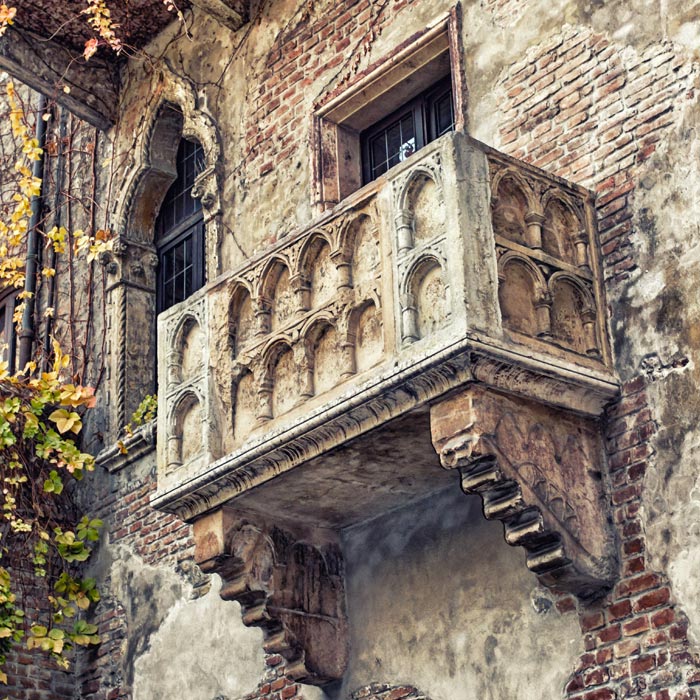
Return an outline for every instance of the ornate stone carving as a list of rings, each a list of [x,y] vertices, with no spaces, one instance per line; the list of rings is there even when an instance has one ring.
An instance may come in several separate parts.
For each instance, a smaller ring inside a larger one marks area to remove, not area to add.
[[[529,172],[502,156],[490,154],[489,161],[491,176],[492,206],[492,222],[497,244],[499,281],[499,300],[504,326],[513,331],[542,340],[578,354],[596,358],[602,358],[602,328],[599,322],[599,304],[593,283],[590,249],[593,244],[590,231],[586,224],[585,204],[581,195],[557,182],[548,181],[540,175]]]
[[[431,431],[444,468],[460,470],[463,491],[481,495],[485,517],[504,522],[506,542],[526,548],[528,566],[545,584],[588,598],[601,594],[611,586],[615,570],[614,550],[606,521],[605,493],[602,484],[604,476],[604,454],[597,422],[532,402],[498,393],[476,385],[464,389],[454,397],[434,405],[431,411]]]
[[[595,257],[588,248],[589,271],[551,255],[550,232],[575,217],[593,242],[586,192],[496,153],[458,133],[443,137],[395,169],[362,196],[346,201],[305,229],[281,238],[276,245],[213,281],[190,300],[161,314],[164,323],[186,314],[189,306],[206,297],[208,373],[200,386],[212,428],[208,428],[208,464],[186,466],[160,476],[154,504],[190,520],[366,432],[476,380],[530,399],[597,417],[616,391],[615,379],[607,370]],[[489,160],[498,202],[507,199],[505,188],[523,187],[525,194],[510,197],[523,211],[512,220],[521,225],[519,242],[493,235],[488,183]],[[423,233],[404,237],[410,245],[402,251],[397,227],[421,224]],[[177,379],[175,372],[159,386],[166,396]],[[167,425],[159,426],[159,443],[167,444]],[[527,314],[507,303],[525,299]],[[498,272],[504,297],[499,315]],[[540,249],[525,245],[539,236]],[[559,204],[562,197],[573,203],[569,209]],[[172,391],[181,392],[187,383],[183,381]],[[504,294],[514,285],[516,294]]]
[[[205,573],[218,573],[223,579],[221,598],[240,602],[244,624],[262,628],[264,649],[268,653],[278,653],[287,660],[286,673],[297,680],[316,685],[322,685],[342,678],[348,659],[347,624],[345,609],[344,566],[341,552],[335,543],[312,544],[280,529],[241,519],[225,509],[220,509],[196,521],[194,527],[196,561]]]

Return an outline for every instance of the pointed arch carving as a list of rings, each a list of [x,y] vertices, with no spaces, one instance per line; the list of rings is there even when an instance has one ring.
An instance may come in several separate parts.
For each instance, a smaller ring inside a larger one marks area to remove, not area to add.
[[[514,168],[507,167],[500,170],[493,176],[491,184],[492,200],[492,215],[494,232],[499,236],[518,244],[533,248],[541,248],[541,236],[542,212],[540,203],[536,193],[524,177]]]
[[[543,273],[533,261],[517,252],[509,251],[502,255],[498,263],[499,289],[499,302],[503,325],[513,330],[532,336],[548,337],[551,325],[549,313],[550,299],[546,282]]]
[[[309,295],[308,308],[318,308],[331,299],[337,291],[337,276],[335,266],[332,260],[333,242],[328,235],[321,231],[314,231],[302,246],[299,257],[299,268],[302,279],[307,282]]]
[[[172,404],[167,419],[168,428],[167,463],[167,470],[171,471],[185,465],[191,466],[200,462],[205,456],[204,413],[204,403],[203,398],[195,388],[187,387]]]
[[[560,343],[578,353],[593,356],[600,356],[600,349],[597,337],[596,320],[597,316],[595,302],[592,291],[585,286],[578,278],[568,273],[559,271],[552,276],[549,281],[549,288],[552,301],[552,336],[555,341]]]
[[[257,332],[254,303],[250,287],[243,281],[237,280],[233,286],[230,296],[229,311],[229,344],[232,357],[236,357],[246,345],[252,341]]]
[[[114,208],[109,213],[111,228],[118,234],[110,260],[105,261],[108,275],[107,290],[112,312],[110,354],[112,389],[116,400],[115,420],[109,431],[114,437],[136,408],[141,396],[156,389],[155,366],[142,360],[156,355],[155,306],[157,256],[154,241],[154,224],[165,193],[176,177],[176,158],[179,142],[182,137],[197,141],[203,148],[205,161],[193,189],[193,194],[201,199],[205,226],[207,278],[212,279],[219,274],[217,251],[221,243],[220,175],[221,149],[219,132],[213,119],[200,105],[193,86],[162,66],[152,74],[151,101],[146,108],[141,122],[147,126],[134,133],[122,133],[114,151],[133,154],[114,179],[122,186],[113,198]]]
[[[542,248],[545,253],[574,266],[581,265],[580,256],[577,251],[577,243],[581,238],[581,233],[584,229],[581,212],[576,210],[571,201],[560,192],[550,189],[542,198],[543,221],[542,228]],[[587,254],[583,262],[587,262]]]
[[[168,356],[168,372],[169,382],[178,383],[191,379],[200,374],[204,367],[204,348],[205,340],[203,336],[200,321],[192,314],[187,313],[181,318],[168,340],[169,347]]]

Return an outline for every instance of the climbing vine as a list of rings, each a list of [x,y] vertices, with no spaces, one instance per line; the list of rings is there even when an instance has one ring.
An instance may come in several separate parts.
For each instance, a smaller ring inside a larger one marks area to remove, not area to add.
[[[19,644],[48,653],[61,667],[68,667],[71,652],[77,647],[100,643],[98,631],[84,616],[100,598],[94,579],[84,576],[81,565],[87,561],[100,536],[101,520],[80,514],[74,502],[75,484],[95,469],[95,458],[83,444],[83,424],[96,403],[95,388],[86,385],[90,319],[76,319],[80,284],[85,288],[80,304],[93,312],[94,263],[112,248],[112,233],[95,225],[94,191],[85,198],[84,228],[74,228],[70,208],[76,198],[64,192],[62,182],[42,182],[43,147],[34,134],[36,120],[52,121],[51,109],[31,117],[36,110],[26,108],[18,87],[7,81],[5,92],[9,132],[0,134],[0,161],[3,177],[0,187],[0,300],[15,289],[14,321],[19,327],[28,305],[30,316],[35,317],[39,294],[44,290],[42,320],[46,331],[43,343],[34,343],[31,359],[19,368],[0,327],[0,564],[0,682],[8,682],[3,667],[12,648]],[[81,58],[87,61],[102,48],[119,54],[127,50],[106,0],[86,0],[81,14],[93,35],[85,43]],[[65,222],[55,212],[51,226],[45,210],[36,222],[37,204],[44,188],[58,193],[67,200]],[[29,234],[38,235],[42,261],[36,274],[39,285],[27,285]],[[56,293],[42,289],[63,275],[69,301],[61,319],[57,318]],[[156,405],[155,397],[146,397],[124,433],[154,417]],[[16,20],[17,8],[0,2],[0,38]],[[164,6],[184,23],[184,17],[174,0],[163,0]],[[72,137],[64,135],[53,140],[53,149],[59,152]],[[86,143],[80,156],[94,159],[95,143]],[[76,326],[84,328],[81,355],[77,335]],[[96,383],[101,372],[92,372]]]

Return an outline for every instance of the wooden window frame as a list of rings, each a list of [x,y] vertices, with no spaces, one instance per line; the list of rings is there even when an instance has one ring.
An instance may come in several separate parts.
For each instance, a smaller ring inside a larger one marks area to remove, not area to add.
[[[360,138],[363,185],[382,175],[385,171],[375,174],[376,167],[373,162],[371,145],[374,139],[395,124],[403,120],[407,116],[411,114],[414,130],[415,147],[411,155],[439,137],[435,108],[439,99],[449,94],[452,115],[451,126],[442,133],[454,130],[454,102],[451,77],[448,75],[408,102],[361,133]]]
[[[466,131],[466,91],[461,44],[461,19],[459,6],[455,6],[425,29],[407,40],[390,54],[359,75],[350,86],[339,91],[331,91],[322,97],[313,119],[313,142],[312,159],[314,190],[314,203],[320,212],[332,207],[363,186],[361,133],[416,97],[447,76],[451,76],[455,131]]]
[[[170,209],[181,198],[191,196],[191,191],[197,178],[196,168],[192,179],[183,190],[169,200],[172,189],[180,183],[181,168],[186,158],[181,158],[180,151],[184,142],[196,143],[195,157],[199,149],[203,152],[201,144],[182,138],[178,147],[176,166],[178,177],[166,194],[164,201],[155,223],[158,266],[156,297],[156,308],[159,313],[184,300],[205,284],[205,246],[204,213],[200,201],[196,200],[193,211],[175,222],[166,230],[162,230],[163,217],[172,213]],[[191,291],[182,298],[173,300],[168,298],[167,285],[173,278],[164,274],[166,256],[174,250],[186,246],[190,239],[192,243],[192,264]]]

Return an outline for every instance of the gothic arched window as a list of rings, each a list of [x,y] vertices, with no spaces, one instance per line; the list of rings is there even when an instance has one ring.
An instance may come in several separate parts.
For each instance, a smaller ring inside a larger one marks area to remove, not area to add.
[[[191,192],[196,178],[203,168],[204,152],[199,143],[182,138],[179,144],[176,161],[177,177],[166,194],[155,224],[155,236],[158,258],[157,311],[161,312],[182,301],[203,286],[205,265],[204,254],[204,227],[201,201],[193,197]]]

